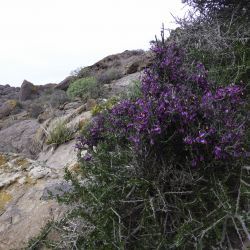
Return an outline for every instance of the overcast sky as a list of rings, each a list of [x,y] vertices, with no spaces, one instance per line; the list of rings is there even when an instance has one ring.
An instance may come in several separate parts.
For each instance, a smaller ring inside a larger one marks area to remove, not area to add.
[[[69,75],[71,71],[79,67],[88,66],[108,55],[121,52],[127,49],[149,49],[149,40],[153,40],[155,35],[159,35],[162,23],[167,27],[174,27],[174,21],[170,13],[174,15],[182,16],[184,12],[183,6],[180,0],[59,0],[0,0],[0,84],[9,84],[13,86],[20,86],[23,80],[27,79],[35,84],[56,83],[60,82],[65,77]]]

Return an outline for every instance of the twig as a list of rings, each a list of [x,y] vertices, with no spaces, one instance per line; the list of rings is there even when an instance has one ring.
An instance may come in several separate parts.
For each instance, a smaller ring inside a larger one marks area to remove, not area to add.
[[[241,242],[242,246],[244,246],[243,240],[240,233],[237,225],[234,219],[234,217],[231,217],[232,220],[234,224],[236,231]]]
[[[241,193],[241,187],[242,173],[242,166],[241,168],[240,177],[240,181],[238,190],[238,194],[236,204],[235,215],[239,214],[238,213],[239,206]]]

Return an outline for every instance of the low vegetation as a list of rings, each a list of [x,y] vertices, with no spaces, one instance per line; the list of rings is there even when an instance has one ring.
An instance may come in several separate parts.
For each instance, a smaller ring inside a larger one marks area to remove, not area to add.
[[[52,127],[48,132],[46,143],[49,144],[53,144],[57,146],[62,144],[72,139],[73,137],[73,132],[67,125],[63,120],[58,120]]]
[[[71,83],[67,91],[67,93],[70,98],[74,98],[78,97],[82,99],[83,101],[87,101],[87,99],[92,98],[94,99],[99,97],[100,95],[100,86],[95,77],[85,77],[87,78],[82,78],[75,81],[76,82]]]
[[[52,249],[56,246],[52,243],[54,242],[49,241],[47,237],[53,229],[53,226],[56,224],[52,221],[49,221],[46,225],[41,231],[40,234],[33,238],[29,240],[28,245],[26,249],[27,250],[36,250],[40,249],[44,247],[49,249],[53,248]]]
[[[35,103],[33,103],[28,109],[28,110],[30,117],[35,118],[37,118],[44,110],[44,108],[42,104],[40,103],[41,104]]]
[[[57,108],[61,105],[62,105],[67,102],[69,101],[69,99],[65,91],[61,90],[54,90],[52,94],[49,97],[48,104],[53,108]]]
[[[110,68],[112,69],[109,69],[105,71],[97,76],[97,81],[102,84],[109,84],[111,81],[119,79],[122,77],[122,72],[119,70],[114,68]]]
[[[106,100],[101,103],[98,104],[93,107],[91,111],[92,115],[94,115],[94,116],[101,113],[102,112],[109,110],[117,103],[119,99],[116,97],[111,97],[110,99]]]

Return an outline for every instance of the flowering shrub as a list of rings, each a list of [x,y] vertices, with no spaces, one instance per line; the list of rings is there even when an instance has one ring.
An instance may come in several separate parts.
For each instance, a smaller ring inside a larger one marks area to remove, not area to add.
[[[243,246],[243,242],[249,235],[247,218],[248,218],[249,181],[243,164],[247,155],[244,140],[246,125],[244,86],[231,84],[225,87],[218,86],[207,80],[207,72],[202,64],[198,63],[195,71],[190,73],[183,66],[184,52],[174,45],[165,45],[164,35],[161,41],[157,41],[152,44],[152,50],[154,54],[154,62],[144,73],[141,80],[140,95],[136,98],[122,100],[109,109],[105,109],[95,117],[78,139],[76,145],[79,150],[79,158],[85,179],[83,184],[68,172],[67,177],[75,186],[74,192],[67,197],[67,202],[74,202],[77,208],[74,213],[84,218],[89,226],[84,236],[80,237],[76,245],[85,249],[102,249],[102,245],[109,249],[208,249],[212,248],[221,249]]]
[[[216,160],[223,160],[246,156],[246,151],[244,147],[244,138],[246,123],[244,116],[241,111],[243,106],[245,105],[243,95],[243,86],[233,84],[226,87],[221,87],[207,81],[206,71],[201,63],[197,64],[196,72],[192,74],[188,74],[182,67],[183,57],[183,52],[174,45],[166,46],[164,42],[158,42],[153,45],[152,50],[155,55],[155,59],[154,63],[150,69],[145,70],[141,84],[142,97],[132,100],[123,100],[106,113],[101,115],[95,119],[89,132],[86,138],[80,138],[79,148],[84,145],[95,146],[109,134],[114,134],[118,140],[125,141],[131,145],[138,154],[144,154],[149,150],[156,150],[157,154],[163,155],[168,158],[164,149],[169,147],[170,143],[174,142],[175,149],[171,153],[182,155],[182,162],[189,161],[193,167]]]

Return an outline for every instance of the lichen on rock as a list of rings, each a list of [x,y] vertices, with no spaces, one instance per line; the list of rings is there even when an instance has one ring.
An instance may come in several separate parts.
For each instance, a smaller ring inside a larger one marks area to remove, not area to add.
[[[0,216],[2,212],[5,207],[5,205],[7,205],[12,199],[12,195],[7,192],[3,190],[2,192],[0,189]]]

